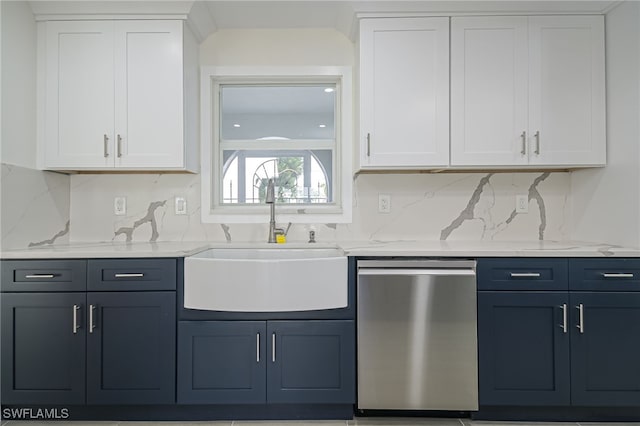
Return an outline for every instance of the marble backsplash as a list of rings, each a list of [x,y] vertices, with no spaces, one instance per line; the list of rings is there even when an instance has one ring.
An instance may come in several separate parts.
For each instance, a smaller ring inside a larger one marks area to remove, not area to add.
[[[288,241],[302,242],[307,240],[310,226],[315,227],[317,240],[325,242],[363,240],[369,241],[424,240],[570,240],[569,214],[570,172],[519,173],[361,174],[354,179],[353,220],[350,224],[321,223],[312,225],[293,224],[288,234]],[[202,224],[200,218],[200,176],[188,174],[80,174],[70,176],[71,210],[71,241],[266,241],[268,227],[266,221],[262,224]],[[127,215],[118,216],[113,215],[113,204],[115,196],[125,196],[127,201]],[[379,193],[391,194],[391,212],[385,215],[377,211]],[[526,195],[529,200],[529,213],[515,213],[515,195]],[[186,197],[188,215],[177,215],[173,212],[175,196]]]
[[[64,174],[49,172],[45,172],[3,163],[1,167],[0,186],[1,197],[0,212],[0,228],[2,249],[13,249],[69,242],[70,236],[70,177]]]

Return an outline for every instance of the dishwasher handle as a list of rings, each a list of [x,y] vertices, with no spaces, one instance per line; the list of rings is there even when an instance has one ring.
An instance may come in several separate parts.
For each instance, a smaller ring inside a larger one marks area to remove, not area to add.
[[[358,275],[363,276],[475,276],[476,272],[472,269],[432,269],[426,268],[416,269],[396,268],[398,269],[376,268],[358,269]]]

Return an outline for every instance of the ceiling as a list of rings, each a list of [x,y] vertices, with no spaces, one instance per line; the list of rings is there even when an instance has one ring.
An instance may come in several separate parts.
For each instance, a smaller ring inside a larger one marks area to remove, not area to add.
[[[72,1],[41,0],[29,2],[34,14],[41,19],[55,15],[61,16],[106,14],[115,17],[126,15],[151,14],[158,16],[187,16],[195,28],[200,41],[219,29],[278,28],[333,28],[354,39],[359,17],[422,15],[491,14],[523,14],[606,13],[622,1],[569,0],[509,0],[495,1],[473,0],[415,0],[411,1],[397,0],[277,0],[236,0],[208,1],[176,0],[159,1],[151,0],[114,0],[108,1],[76,0]]]

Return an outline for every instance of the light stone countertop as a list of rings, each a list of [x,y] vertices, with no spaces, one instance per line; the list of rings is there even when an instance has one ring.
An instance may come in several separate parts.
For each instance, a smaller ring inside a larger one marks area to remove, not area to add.
[[[349,256],[375,256],[386,257],[390,256],[413,257],[462,257],[466,258],[489,257],[640,257],[640,248],[623,247],[609,244],[571,241],[374,241],[326,243],[318,243],[312,246],[307,243],[289,243],[278,245],[259,242],[219,242],[192,241],[188,242],[137,242],[133,243],[117,242],[75,243],[35,247],[26,249],[4,250],[0,253],[1,259],[57,259],[84,258],[144,258],[187,257],[211,248],[320,248],[339,247]]]

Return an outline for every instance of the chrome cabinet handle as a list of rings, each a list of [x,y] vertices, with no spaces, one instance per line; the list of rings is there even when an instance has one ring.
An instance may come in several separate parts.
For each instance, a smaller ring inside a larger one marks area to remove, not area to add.
[[[563,329],[563,333],[567,334],[567,304],[561,304],[563,305],[559,306],[563,311],[563,323],[559,326]]]
[[[512,278],[525,277],[530,277],[532,278],[541,277],[541,273],[537,273],[533,272],[535,273],[510,273],[510,275]]]
[[[256,362],[259,363],[260,361],[260,335],[258,332],[256,335]]]
[[[272,335],[272,362],[275,363],[276,361],[276,335],[274,332]]]
[[[584,307],[582,303],[575,307],[578,309],[579,313],[579,322],[576,326],[581,334],[584,334]]]
[[[601,275],[605,278],[633,278],[635,274],[631,273],[604,273]]]
[[[370,157],[370,133],[367,133],[367,157]]]
[[[538,155],[540,154],[540,132],[538,131],[537,130],[534,136],[536,141],[536,147],[534,151],[535,154]]]
[[[122,157],[122,138],[120,134],[118,134],[117,137],[117,156],[118,158]]]
[[[93,333],[94,327],[95,329],[94,318],[93,313],[96,308],[96,306],[92,304],[90,305],[89,314],[89,333]]]
[[[73,306],[73,334],[77,334],[77,330],[79,329],[77,314],[80,309],[80,306],[75,304]]]
[[[127,278],[144,277],[144,273],[117,273],[113,276],[115,276],[115,278]]]
[[[31,274],[29,275],[25,275],[25,278],[28,279],[51,279],[55,277],[55,274]]]
[[[521,134],[522,147],[521,151],[521,155],[526,155],[526,131],[523,131]]]
[[[107,135],[108,134],[104,134],[103,140],[103,144],[104,156],[106,159],[109,155],[108,146],[109,139]]]

